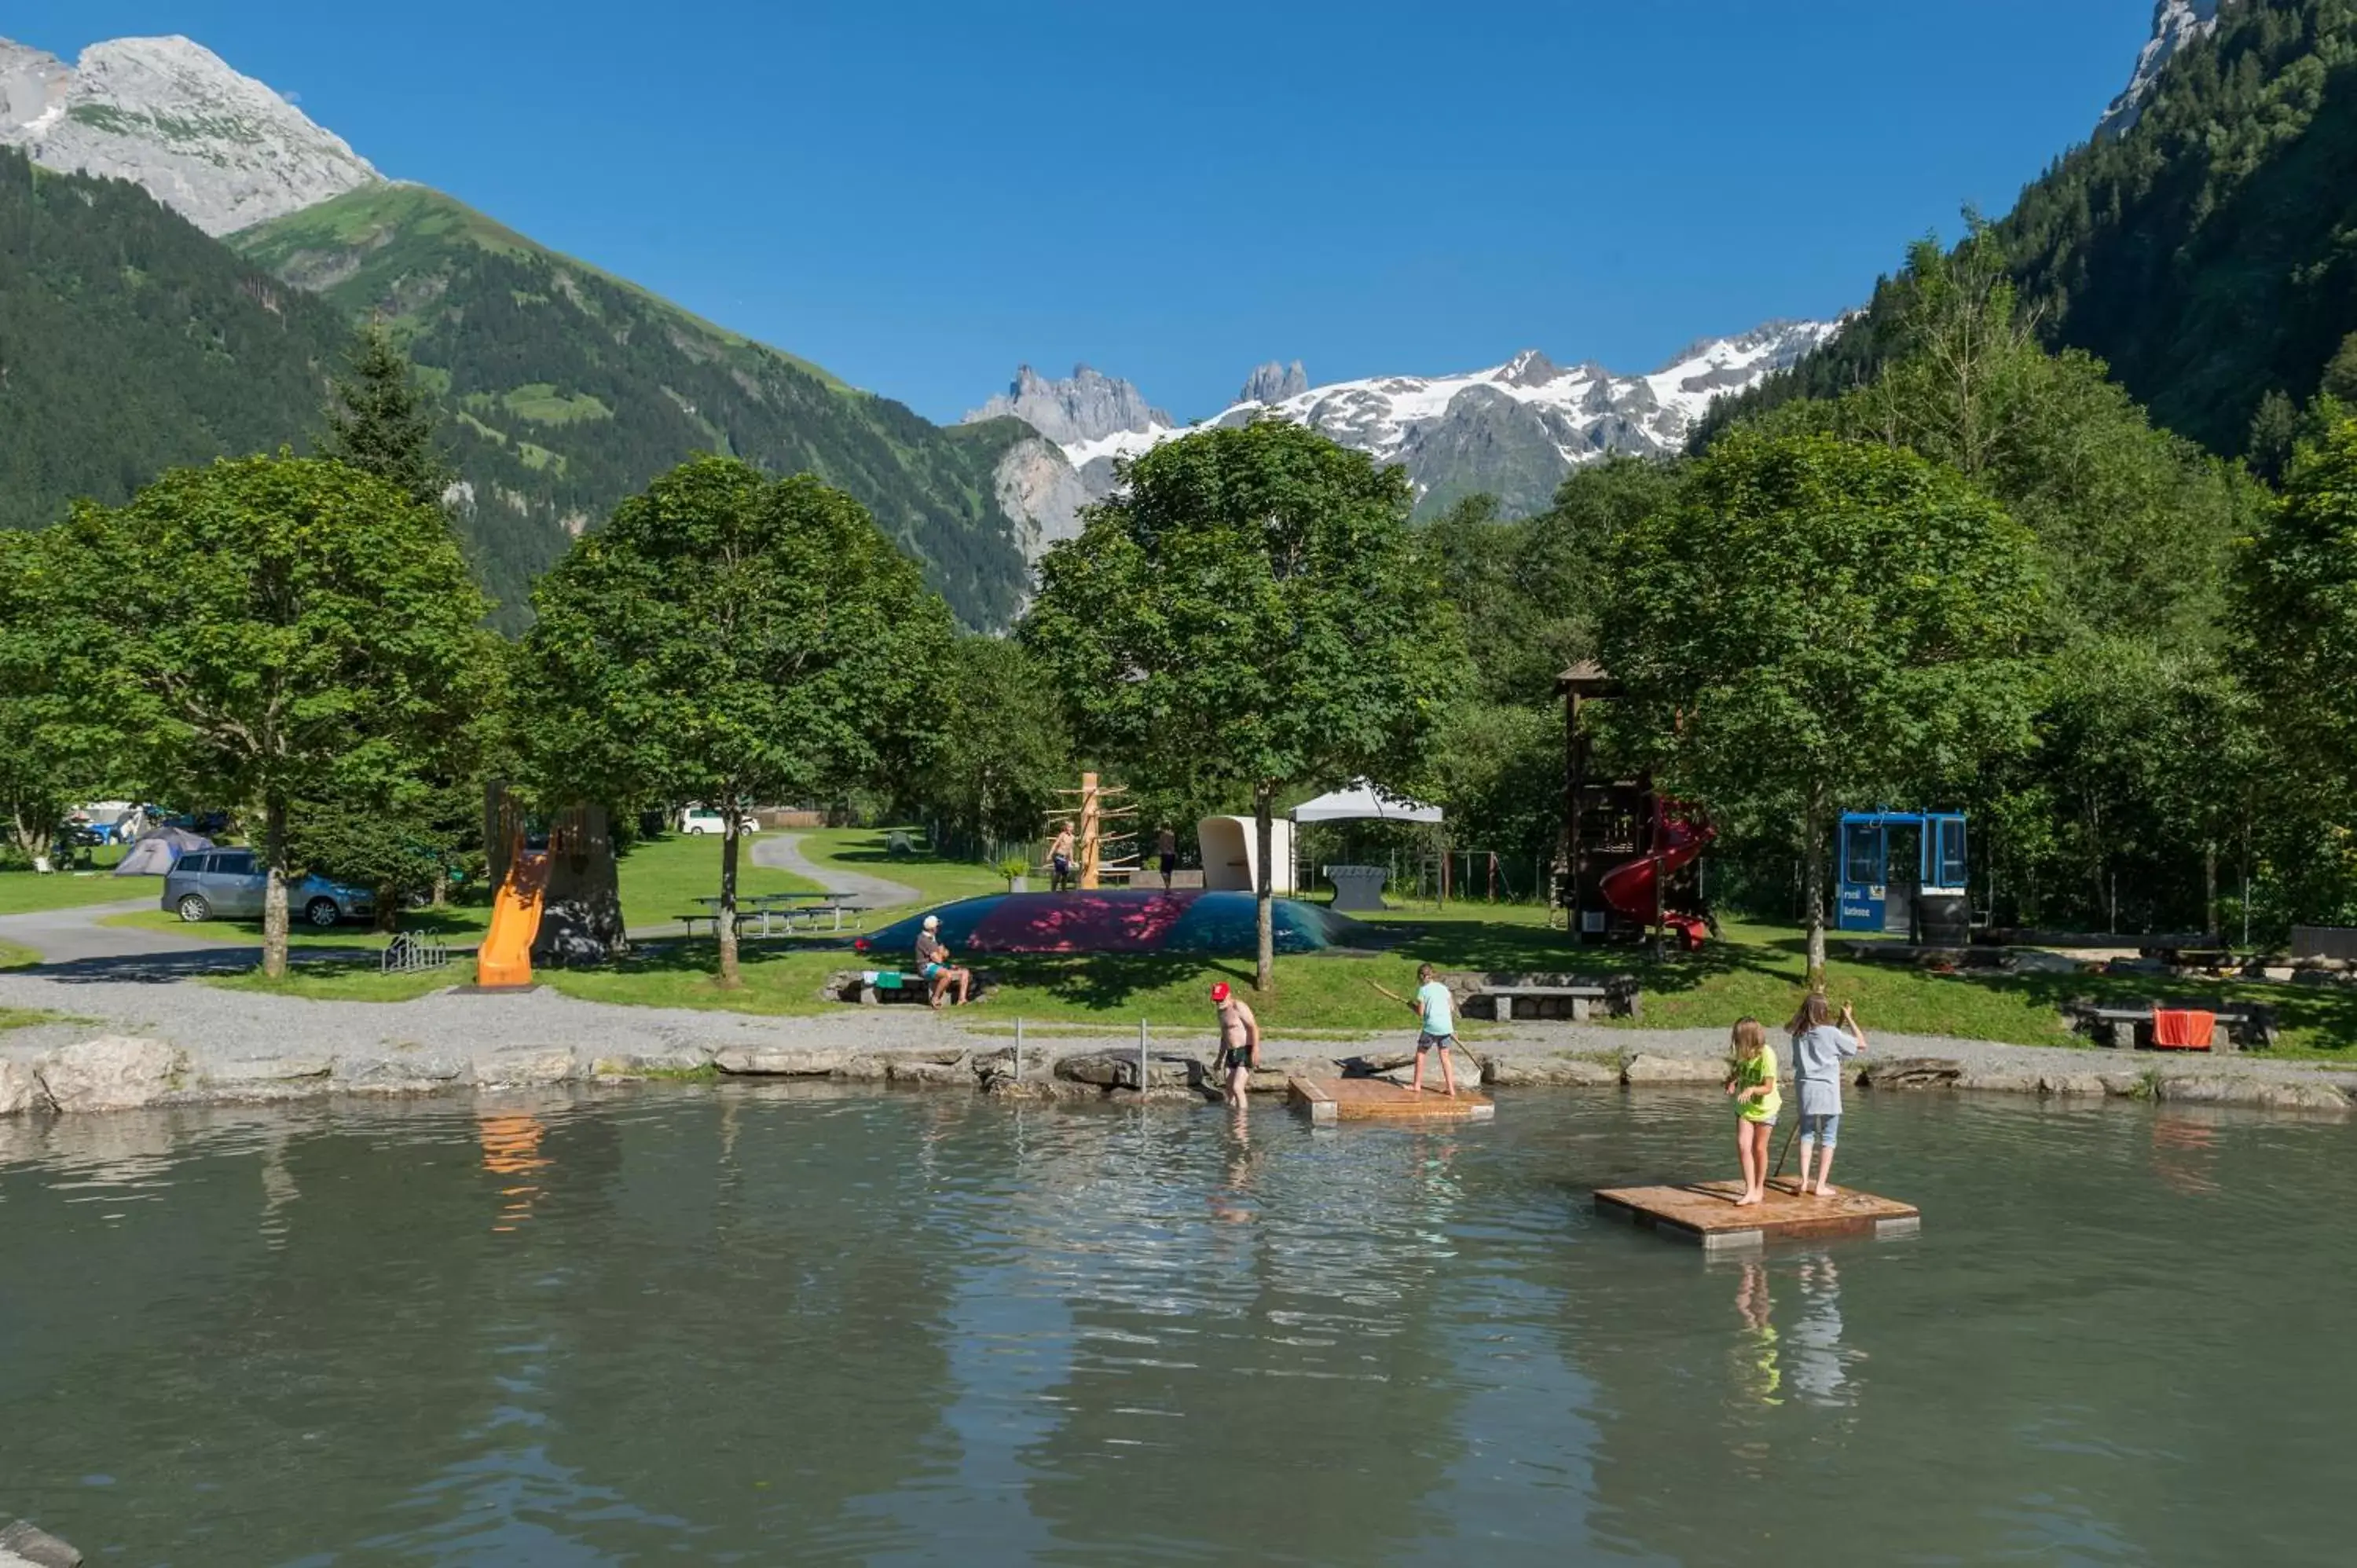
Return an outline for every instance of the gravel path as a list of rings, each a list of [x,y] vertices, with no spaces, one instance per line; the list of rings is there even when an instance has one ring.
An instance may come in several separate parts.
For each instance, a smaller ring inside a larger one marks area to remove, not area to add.
[[[923,901],[920,890],[905,885],[833,866],[820,867],[802,854],[800,835],[758,837],[752,844],[752,858],[755,865],[789,873],[812,881],[825,891],[856,897],[872,908],[896,908]]]

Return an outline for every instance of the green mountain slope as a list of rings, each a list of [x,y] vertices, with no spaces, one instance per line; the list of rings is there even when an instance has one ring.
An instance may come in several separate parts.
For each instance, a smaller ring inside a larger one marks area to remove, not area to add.
[[[2130,133],[2079,147],[2029,188],[2001,229],[2027,303],[2056,342],[2096,353],[2161,422],[2222,453],[2241,451],[2260,401],[2273,390],[2304,402],[2319,389],[2326,365],[2357,324],[2357,0],[2245,0],[2222,11],[2217,31],[2171,61]]]
[[[2255,414],[2271,392],[2304,404],[2322,386],[2327,368],[2357,328],[2357,0],[2243,0],[2222,11],[2215,32],[2180,50],[2162,73],[2132,129],[2072,149],[2024,190],[2013,212],[1996,225],[2026,308],[2048,345],[2092,352],[2165,425],[2225,456],[2247,450]],[[1795,369],[1715,408],[1695,436],[1700,446],[1731,424],[1799,396],[1828,397],[1868,379],[1900,347],[1891,332],[1902,304],[1885,278],[1868,308]]]
[[[997,627],[1010,620],[1028,580],[1017,524],[998,507],[992,479],[999,456],[1028,432],[1014,421],[943,430],[893,402],[854,391],[812,365],[705,322],[642,289],[541,247],[447,197],[417,186],[371,187],[231,237],[244,257],[357,317],[376,313],[395,324],[422,374],[451,408],[450,455],[471,490],[468,521],[494,594],[505,600],[620,499],[697,448],[742,456],[779,472],[810,470],[861,499],[970,626]]]
[[[30,528],[55,522],[73,497],[118,504],[166,467],[302,443],[313,428],[350,328],[339,313],[256,270],[127,183],[37,170],[17,152],[0,148],[0,527]]]

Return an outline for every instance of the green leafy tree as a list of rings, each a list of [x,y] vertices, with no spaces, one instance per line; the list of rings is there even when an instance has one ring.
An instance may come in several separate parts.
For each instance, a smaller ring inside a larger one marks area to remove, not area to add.
[[[982,636],[960,638],[940,692],[940,734],[918,781],[925,803],[952,832],[974,838],[1031,839],[1058,799],[1057,789],[1071,788],[1079,770],[1062,709],[1048,674],[1019,643]]]
[[[122,575],[95,608],[117,640],[113,679],[127,700],[153,703],[163,718],[154,771],[196,798],[246,803],[259,811],[265,866],[264,972],[285,973],[292,809],[296,802],[383,799],[412,779],[447,772],[448,753],[479,715],[499,656],[480,625],[487,605],[472,584],[447,517],[381,478],[333,461],[284,457],[229,461],[166,474],[113,513],[86,510],[72,525],[84,546],[144,567]]]
[[[580,799],[697,800],[719,810],[727,823],[719,889],[719,983],[740,984],[735,923],[740,829],[757,804],[889,785],[910,768],[938,724],[953,629],[949,611],[856,500],[806,475],[775,480],[743,462],[705,456],[678,467],[620,507],[606,527],[582,538],[540,585],[520,667],[520,736],[543,803],[558,807]]]
[[[2040,607],[2035,552],[2026,532],[1953,474],[1906,453],[1818,435],[1773,440],[1740,434],[1724,440],[1691,471],[1678,502],[1620,535],[1613,550],[1611,590],[1599,634],[1605,663],[1625,685],[1629,700],[1613,704],[1622,743],[1662,770],[1664,784],[1720,811],[1788,816],[1797,828],[1805,865],[1809,970],[1823,979],[1826,844],[1837,810],[2026,746],[2029,716],[2028,653]]]
[[[2302,447],[2290,467],[2282,501],[2239,560],[2235,584],[2234,666],[2258,703],[2259,720],[2281,774],[2305,783],[2310,800],[2333,803],[2330,820],[2346,822],[2345,802],[2357,782],[2357,420],[2343,419],[2316,446]]]
[[[103,674],[111,661],[111,639],[91,612],[115,577],[104,556],[84,550],[73,531],[60,529],[38,533],[0,532],[0,806],[17,850],[38,870],[48,870],[57,830],[72,804],[125,779],[135,734],[152,722],[152,711],[136,698],[111,693]]]
[[[384,325],[372,321],[359,330],[344,374],[336,381],[326,413],[326,432],[318,446],[321,454],[385,479],[422,505],[438,506],[453,477],[436,445],[437,417],[426,395],[415,385],[410,363]]]
[[[1263,419],[1243,427],[1201,431],[1157,447],[1125,468],[1124,490],[1091,511],[1081,536],[1050,550],[1021,637],[1055,673],[1086,746],[1139,773],[1227,788],[1251,799],[1258,843],[1258,988],[1273,987],[1272,820],[1276,797],[1292,785],[1414,773],[1439,709],[1461,680],[1462,634],[1434,564],[1408,523],[1413,503],[1405,474],[1283,420]]]

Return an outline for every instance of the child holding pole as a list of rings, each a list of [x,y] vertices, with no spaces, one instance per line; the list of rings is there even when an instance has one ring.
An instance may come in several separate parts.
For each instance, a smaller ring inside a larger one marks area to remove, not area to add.
[[[1801,1161],[1798,1191],[1803,1196],[1813,1192],[1812,1163],[1822,1150],[1822,1163],[1814,1169],[1813,1192],[1828,1198],[1835,1194],[1829,1182],[1842,1112],[1841,1084],[1843,1060],[1865,1051],[1867,1043],[1849,1004],[1842,1006],[1836,1026],[1831,1005],[1823,993],[1811,992],[1786,1027],[1793,1041],[1794,1072],[1800,1087],[1800,1131]]]
[[[1744,1186],[1737,1206],[1759,1205],[1764,1201],[1765,1183],[1770,1173],[1769,1154],[1774,1123],[1781,1109],[1777,1058],[1766,1046],[1765,1029],[1757,1019],[1746,1015],[1734,1026],[1730,1044],[1730,1071],[1725,1091],[1734,1100],[1738,1113],[1738,1140]]]

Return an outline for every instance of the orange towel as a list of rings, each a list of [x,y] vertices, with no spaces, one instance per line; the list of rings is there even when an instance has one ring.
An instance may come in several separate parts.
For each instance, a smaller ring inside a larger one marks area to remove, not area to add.
[[[2201,1010],[2156,1008],[2153,1015],[2152,1044],[2157,1048],[2190,1049],[2206,1050],[2212,1048],[2215,1019],[2214,1014]]]

